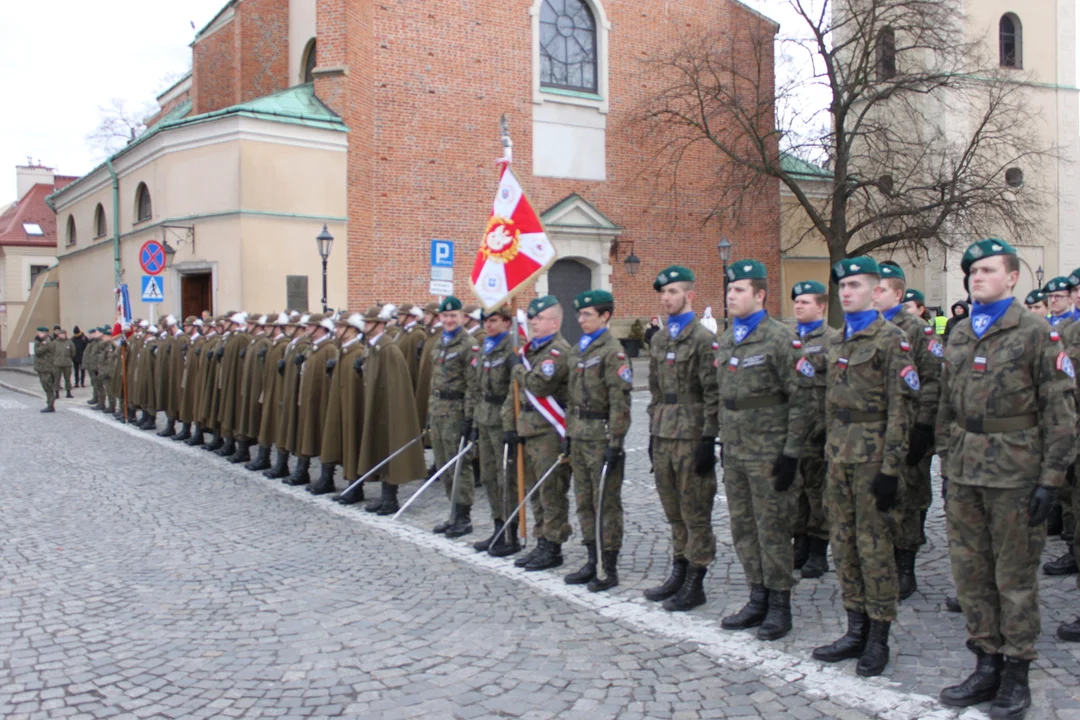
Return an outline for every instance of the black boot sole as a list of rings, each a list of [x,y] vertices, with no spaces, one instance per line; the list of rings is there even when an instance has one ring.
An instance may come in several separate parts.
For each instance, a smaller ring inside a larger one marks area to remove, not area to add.
[[[523,567],[526,572],[534,572],[557,568],[563,566],[564,562],[563,557],[561,556],[541,564],[526,563]]]
[[[705,604],[707,600],[703,593],[690,599],[689,602],[681,603],[674,602],[674,597],[667,600],[662,605],[663,609],[669,612],[685,612]]]

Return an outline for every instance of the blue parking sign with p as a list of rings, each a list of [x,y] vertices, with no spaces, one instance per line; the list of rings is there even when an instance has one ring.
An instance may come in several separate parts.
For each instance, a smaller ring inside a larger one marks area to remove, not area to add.
[[[433,239],[431,242],[431,267],[447,267],[452,268],[454,264],[454,242],[450,240],[441,240]]]

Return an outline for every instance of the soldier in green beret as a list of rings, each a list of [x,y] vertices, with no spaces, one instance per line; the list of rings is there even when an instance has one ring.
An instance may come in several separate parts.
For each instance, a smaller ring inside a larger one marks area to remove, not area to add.
[[[73,362],[75,354],[75,347],[64,328],[57,326],[55,339],[56,347],[54,362],[57,372],[57,395],[59,392],[62,379],[66,394],[66,398],[71,399],[73,396],[71,392],[72,382]]]
[[[578,519],[589,558],[581,569],[564,577],[566,584],[587,584],[591,592],[602,591],[618,585],[617,563],[623,537],[623,512],[621,495],[625,456],[623,442],[630,423],[630,395],[633,377],[630,363],[618,342],[609,331],[608,325],[614,310],[614,299],[611,293],[603,290],[590,290],[578,295],[573,302],[583,334],[571,354],[568,387],[567,436],[563,444],[563,454],[570,454]],[[596,573],[598,559],[602,562],[603,578]],[[602,547],[595,546],[598,533]]]
[[[723,445],[724,479],[734,545],[750,586],[750,599],[740,611],[722,619],[722,627],[731,630],[759,627],[757,638],[771,641],[785,636],[791,629],[791,590],[794,585],[791,545],[796,494],[791,491],[809,428],[812,397],[810,384],[816,374],[793,329],[768,315],[764,307],[768,285],[765,265],[752,259],[731,263],[727,273],[727,304],[734,323],[719,339],[716,363],[718,370],[721,440]]]
[[[901,491],[900,478],[908,450],[911,412],[909,408],[921,383],[905,332],[885,320],[872,304],[882,274],[874,259],[862,255],[835,263],[832,269],[845,315],[844,335],[834,341],[829,350],[826,398],[828,477],[826,487],[826,505],[831,528],[831,542],[848,622],[847,633],[833,643],[814,649],[813,658],[829,663],[859,657],[855,672],[863,677],[881,674],[889,661],[889,631],[897,609],[897,575],[893,544]]]
[[[1035,289],[1028,294],[1025,299],[1025,304],[1026,308],[1041,317],[1047,317],[1048,313],[1047,300],[1047,294],[1042,289]]]
[[[901,600],[907,599],[916,590],[915,562],[918,549],[925,542],[924,523],[932,498],[930,467],[933,451],[934,428],[940,390],[940,370],[944,355],[944,344],[939,341],[932,327],[921,318],[903,311],[902,300],[907,289],[905,273],[898,265],[884,261],[879,267],[881,278],[874,292],[874,305],[884,318],[904,331],[920,381],[916,402],[910,409],[909,425],[910,429],[908,452],[901,470],[902,487],[900,494],[899,521],[894,538],[894,550],[898,573],[898,595]]]
[[[85,332],[88,342],[83,351],[82,368],[90,377],[92,396],[86,403],[96,409],[99,404],[103,402],[103,398],[99,394],[99,385],[96,381],[98,366],[98,360],[102,346],[100,342],[100,328],[92,327]]]
[[[904,311],[916,317],[928,320],[926,313],[925,300],[925,296],[920,290],[909,288],[905,291],[902,303],[904,308]]]
[[[651,400],[647,409],[650,425],[649,453],[655,476],[655,484],[672,536],[673,561],[670,575],[661,585],[643,591],[649,601],[663,601],[667,611],[687,611],[706,602],[703,582],[708,568],[715,558],[716,542],[712,527],[712,512],[717,488],[715,443],[718,431],[717,375],[714,363],[717,346],[715,335],[699,322],[693,308],[695,275],[689,268],[673,265],[660,272],[653,284],[667,318],[666,325],[652,337],[649,359],[649,381]]]
[[[970,246],[960,264],[969,277],[973,304],[970,318],[955,326],[946,352],[937,427],[937,448],[947,492],[946,513],[953,573],[968,632],[967,646],[976,656],[976,669],[963,683],[941,690],[940,701],[949,706],[964,707],[991,700],[990,717],[1021,717],[1030,705],[1028,670],[1040,632],[1037,569],[1046,536],[1046,520],[1068,470],[1075,460],[1075,369],[1056,329],[1022,308],[1011,297],[1019,277],[1020,264],[1014,247],[993,237]]]
[[[42,387],[46,396],[46,406],[41,412],[48,413],[55,412],[54,404],[56,399],[57,370],[54,363],[57,350],[56,343],[50,335],[47,327],[39,326],[36,332],[34,346],[34,369],[37,373]]]
[[[828,569],[827,554],[829,536],[829,528],[824,508],[824,494],[827,465],[824,458],[826,433],[825,402],[828,349],[839,336],[839,332],[826,323],[828,291],[822,283],[815,281],[796,282],[792,289],[793,310],[797,323],[796,329],[805,354],[813,366],[812,393],[814,411],[811,415],[810,427],[799,463],[799,473],[796,486],[797,510],[793,531],[794,541],[795,569],[800,569],[802,579],[820,578]]]
[[[1066,276],[1052,278],[1044,287],[1047,297],[1047,302],[1049,310],[1049,315],[1048,319],[1051,325],[1060,331],[1075,320],[1073,312],[1073,304],[1071,298],[1072,285]]]

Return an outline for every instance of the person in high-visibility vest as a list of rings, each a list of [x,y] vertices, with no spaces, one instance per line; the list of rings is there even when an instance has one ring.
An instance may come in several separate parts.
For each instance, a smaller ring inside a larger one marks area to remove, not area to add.
[[[948,319],[944,314],[938,314],[934,319],[934,326],[936,334],[940,335],[944,335]]]

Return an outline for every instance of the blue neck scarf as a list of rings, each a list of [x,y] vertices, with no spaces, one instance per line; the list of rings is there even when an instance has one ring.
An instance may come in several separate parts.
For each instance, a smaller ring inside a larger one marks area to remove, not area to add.
[[[991,326],[1002,317],[1012,304],[1013,298],[1007,297],[1001,300],[986,304],[981,304],[977,302],[972,303],[970,316],[972,329],[978,338],[982,338]]]
[[[553,334],[546,336],[532,339],[529,344],[529,347],[533,349],[539,348],[551,340],[555,336]]]
[[[461,330],[461,327],[459,327],[453,331],[442,330],[442,343],[445,345],[450,344]]]
[[[870,309],[868,310],[851,313],[845,313],[845,340],[849,339],[852,335],[865,329],[875,321],[879,316],[877,309]]]
[[[1069,320],[1073,319],[1073,316],[1071,310],[1060,315],[1049,315],[1048,320],[1052,326],[1056,326],[1065,320]]]
[[[583,334],[579,340],[579,351],[583,352],[598,338],[607,331],[607,327],[603,327],[598,330],[589,334]]]
[[[678,337],[682,330],[695,319],[695,313],[690,311],[679,315],[669,316],[667,324],[668,333],[670,338],[674,338]]]
[[[883,317],[888,321],[892,322],[902,309],[902,305],[898,305],[893,308],[889,310],[882,312]]]
[[[823,325],[824,320],[820,320],[808,323],[803,323],[801,322],[797,323],[797,331],[800,337],[804,337],[813,332]]]
[[[488,355],[500,344],[503,339],[507,336],[508,332],[504,330],[504,332],[492,337],[485,337],[483,348],[484,355]]]
[[[765,318],[767,314],[765,310],[760,310],[744,318],[734,318],[733,323],[733,335],[734,339],[737,344],[741,343],[761,322]]]

